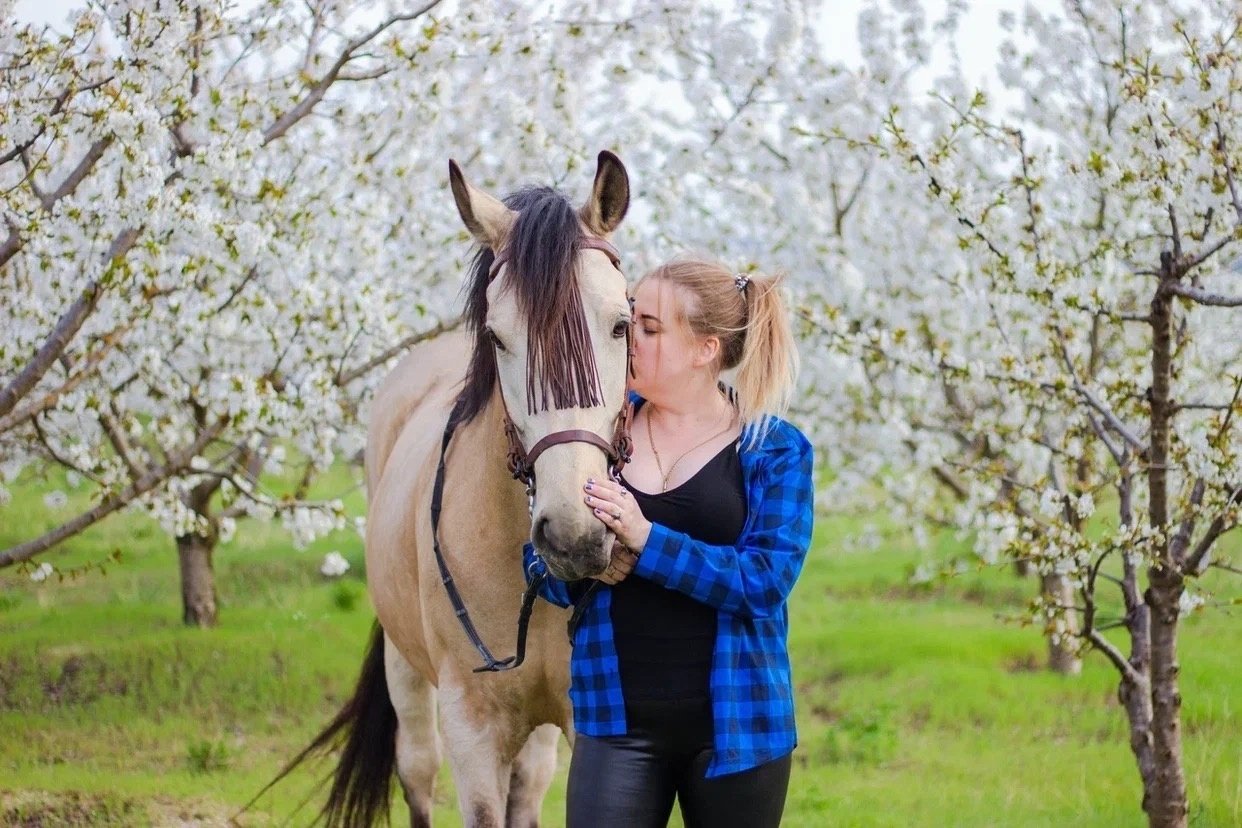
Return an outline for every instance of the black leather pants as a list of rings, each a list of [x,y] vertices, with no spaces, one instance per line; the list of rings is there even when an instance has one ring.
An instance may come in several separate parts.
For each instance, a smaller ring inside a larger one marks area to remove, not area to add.
[[[569,773],[567,799],[567,828],[662,828],[667,825],[675,798],[679,803],[686,828],[762,828],[779,826],[790,776],[791,758],[790,754],[747,771],[707,780],[704,774],[712,753],[712,734],[709,702],[690,703],[680,702],[644,702],[627,704],[628,735],[615,737],[576,736]]]

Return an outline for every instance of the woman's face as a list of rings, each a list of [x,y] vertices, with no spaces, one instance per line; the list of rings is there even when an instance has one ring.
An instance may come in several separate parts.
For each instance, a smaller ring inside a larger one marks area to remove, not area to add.
[[[629,380],[630,388],[645,398],[659,397],[662,390],[677,387],[705,369],[709,361],[704,345],[695,337],[681,318],[683,296],[680,288],[660,279],[647,279],[640,284],[634,295],[634,334],[633,377]]]

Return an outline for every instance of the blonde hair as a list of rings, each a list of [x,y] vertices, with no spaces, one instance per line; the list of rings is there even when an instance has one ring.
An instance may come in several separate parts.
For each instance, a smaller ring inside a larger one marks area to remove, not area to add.
[[[683,301],[675,303],[677,319],[697,338],[716,336],[721,343],[715,372],[736,368],[736,403],[743,423],[758,425],[760,434],[766,431],[772,417],[786,414],[795,384],[800,362],[781,285],[782,276],[758,273],[736,274],[718,262],[694,258],[679,258],[657,267],[642,277],[639,284],[654,279],[681,288]]]

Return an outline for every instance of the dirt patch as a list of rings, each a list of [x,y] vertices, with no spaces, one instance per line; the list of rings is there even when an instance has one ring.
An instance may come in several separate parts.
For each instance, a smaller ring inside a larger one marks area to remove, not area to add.
[[[817,703],[810,706],[810,712],[813,719],[820,723],[829,724],[840,721],[843,715],[841,711],[835,709],[827,705]]]
[[[71,791],[67,792],[26,791],[12,792],[0,791],[0,825],[9,828],[63,828],[83,826],[128,826],[149,824],[149,813],[140,801],[116,796]]]
[[[1045,664],[1037,654],[1030,653],[1020,655],[1011,657],[1007,659],[1004,665],[1005,670],[1010,673],[1034,673],[1046,671]]]
[[[129,689],[128,679],[114,674],[105,660],[95,655],[71,655],[62,662],[59,674],[46,676],[43,681],[43,690],[46,700],[53,705],[78,705],[90,703],[105,695],[126,695]]]

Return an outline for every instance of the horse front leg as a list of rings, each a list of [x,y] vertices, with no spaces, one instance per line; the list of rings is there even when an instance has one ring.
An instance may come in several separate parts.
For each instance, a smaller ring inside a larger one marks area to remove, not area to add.
[[[505,828],[538,828],[542,803],[556,770],[557,764],[557,746],[561,730],[554,725],[545,723],[534,730],[513,763],[506,807]]]
[[[440,729],[444,738],[444,746],[454,778],[463,825],[467,828],[503,828],[514,757],[519,751],[527,735],[515,716],[501,708],[481,693],[467,691],[458,684],[442,682],[439,688]]]
[[[435,688],[428,679],[411,666],[389,639],[385,637],[385,663],[388,692],[399,721],[395,738],[396,769],[409,810],[411,828],[431,828],[434,784],[441,761],[441,746],[436,724]]]

